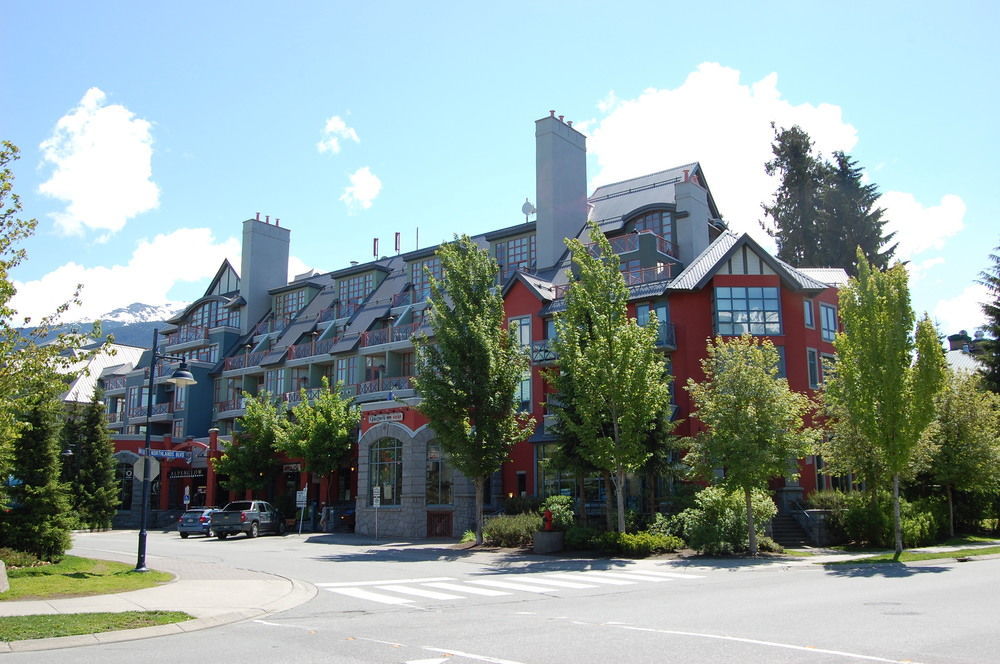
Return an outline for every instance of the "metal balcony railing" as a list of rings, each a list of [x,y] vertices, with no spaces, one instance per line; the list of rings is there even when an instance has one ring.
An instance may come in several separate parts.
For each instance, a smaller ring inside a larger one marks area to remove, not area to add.
[[[288,352],[288,359],[297,359],[319,355],[327,354],[336,343],[340,341],[340,337],[336,337],[313,342],[307,342],[290,346]]]
[[[245,353],[226,358],[224,365],[224,370],[229,370],[247,368],[257,366],[264,357],[266,353],[260,350],[259,352]]]
[[[532,342],[530,348],[530,356],[532,364],[542,364],[556,361],[558,357],[551,344],[551,340],[544,340]]]
[[[412,383],[410,375],[401,377],[383,377],[363,382],[358,385],[358,390],[357,394],[362,395],[386,391],[412,389]]]
[[[423,325],[423,323],[416,323],[399,326],[366,331],[361,336],[360,347],[365,347],[394,342],[405,341],[410,339]]]
[[[103,380],[105,392],[124,389],[126,386],[127,376],[118,376]]]

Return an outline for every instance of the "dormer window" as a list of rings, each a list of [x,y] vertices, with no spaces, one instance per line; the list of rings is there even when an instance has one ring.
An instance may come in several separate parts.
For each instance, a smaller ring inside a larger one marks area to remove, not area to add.
[[[411,263],[410,266],[410,280],[413,285],[413,303],[420,302],[428,298],[430,293],[430,277],[440,280],[442,277],[442,270],[439,258],[435,256],[427,259]]]
[[[536,239],[534,235],[498,241],[494,248],[494,254],[500,269],[500,281],[505,281],[518,270],[525,271],[530,271],[535,268],[536,260]]]
[[[341,306],[358,304],[368,296],[374,287],[374,274],[370,272],[364,274],[340,280],[338,287],[338,293]]]
[[[650,231],[668,240],[673,241],[672,215],[669,211],[663,210],[658,210],[645,213],[633,219],[631,223],[633,231],[639,232],[644,231]]]
[[[282,293],[274,296],[274,316],[279,320],[292,318],[296,314],[306,305],[306,292],[304,288],[291,291]]]

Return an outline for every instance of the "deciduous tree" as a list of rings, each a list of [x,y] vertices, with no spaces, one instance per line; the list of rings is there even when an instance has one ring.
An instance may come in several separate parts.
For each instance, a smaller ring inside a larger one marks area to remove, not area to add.
[[[591,222],[588,226],[593,245],[593,251],[574,238],[565,240],[572,254],[574,269],[566,295],[566,310],[556,316],[557,337],[552,343],[557,355],[557,370],[549,373],[548,378],[558,392],[572,397],[572,407],[557,408],[557,414],[570,432],[580,440],[582,456],[595,466],[609,473],[615,489],[619,532],[625,531],[624,491],[626,475],[640,469],[651,455],[645,442],[658,417],[669,405],[669,388],[663,356],[655,347],[658,336],[658,322],[653,312],[649,324],[641,326],[627,314],[628,290],[619,269],[619,259],[597,225]]]
[[[497,265],[494,259],[465,235],[441,246],[438,251],[442,272],[440,280],[430,274],[429,321],[433,338],[416,338],[417,354],[416,387],[423,399],[417,408],[427,416],[450,463],[473,482],[475,488],[476,544],[482,544],[483,492],[487,478],[502,467],[515,443],[526,438],[533,431],[534,419],[518,412],[515,391],[528,364],[527,355],[504,326],[503,301],[496,287]]]
[[[216,472],[227,477],[221,483],[224,488],[233,491],[259,491],[266,487],[274,471],[274,455],[279,446],[285,444],[287,434],[288,420],[283,407],[274,401],[269,393],[263,392],[258,395],[245,395],[245,413],[237,419],[238,432],[234,434],[232,442],[219,457],[212,460]]]
[[[786,475],[795,459],[806,454],[815,433],[805,425],[805,418],[813,405],[807,396],[791,390],[786,380],[778,377],[779,356],[771,342],[746,335],[736,338],[717,338],[707,346],[707,357],[701,362],[705,379],[699,383],[689,378],[686,388],[695,403],[691,418],[704,424],[705,429],[689,439],[690,448],[685,460],[700,478],[712,479],[717,468],[724,472],[717,484],[743,491],[746,507],[749,549],[752,556],[758,553],[752,501],[753,491],[765,489],[771,478]]]
[[[899,263],[885,272],[874,270],[859,252],[858,260],[859,272],[840,293],[840,311],[845,331],[836,336],[837,363],[836,370],[827,382],[825,393],[833,416],[841,419],[856,438],[876,451],[892,483],[895,543],[897,554],[903,550],[899,508],[899,478],[907,472],[919,443],[934,416],[934,397],[943,385],[944,359],[933,323],[925,316],[918,324],[914,335],[914,314],[910,304],[907,273]]]

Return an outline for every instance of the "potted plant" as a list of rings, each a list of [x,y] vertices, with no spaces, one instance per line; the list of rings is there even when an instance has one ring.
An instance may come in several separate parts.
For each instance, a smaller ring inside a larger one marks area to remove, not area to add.
[[[539,511],[543,518],[543,529],[535,533],[533,540],[533,549],[535,553],[553,553],[561,551],[564,545],[564,532],[574,523],[573,500],[570,496],[556,495],[545,498]]]

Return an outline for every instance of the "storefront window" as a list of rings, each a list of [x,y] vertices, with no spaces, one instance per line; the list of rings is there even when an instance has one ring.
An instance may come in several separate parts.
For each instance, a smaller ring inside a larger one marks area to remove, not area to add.
[[[449,505],[453,503],[452,495],[453,473],[452,469],[449,465],[445,454],[437,442],[431,441],[427,447],[426,488],[426,505]]]
[[[379,486],[381,495],[381,505],[400,505],[400,497],[402,486],[402,444],[399,440],[387,437],[379,440],[373,444],[370,450],[369,469],[369,481],[368,502],[372,504],[373,493],[372,489]]]

